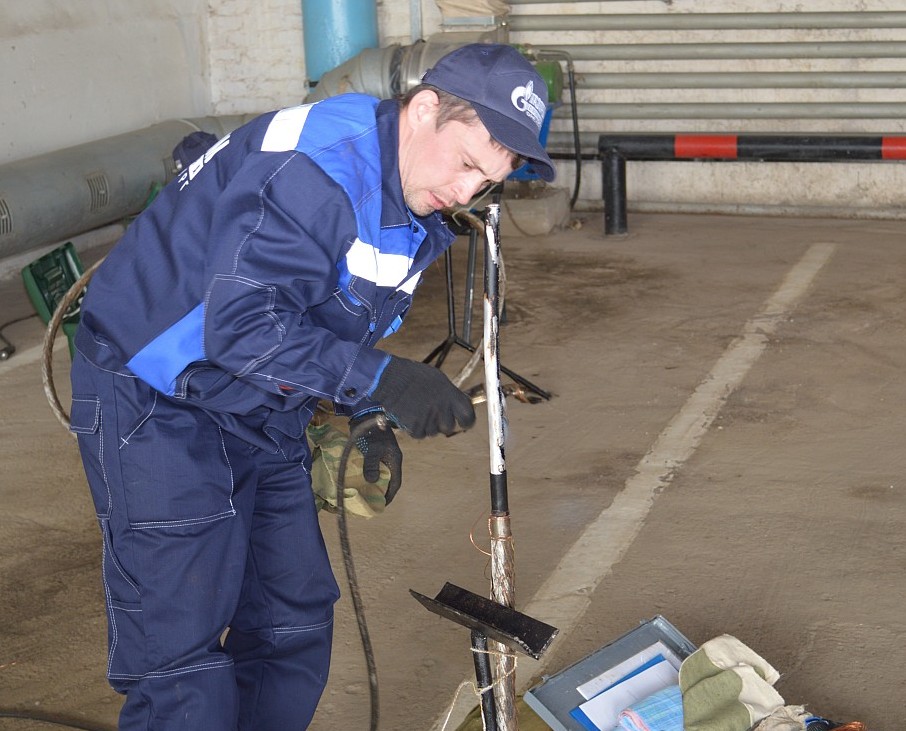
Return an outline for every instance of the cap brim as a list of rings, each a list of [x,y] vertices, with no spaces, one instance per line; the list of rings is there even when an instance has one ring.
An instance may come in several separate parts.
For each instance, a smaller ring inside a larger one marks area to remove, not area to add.
[[[527,127],[498,112],[472,101],[472,105],[493,139],[528,160],[537,174],[547,182],[552,182],[556,176],[556,171],[551,160],[543,148],[537,135]]]

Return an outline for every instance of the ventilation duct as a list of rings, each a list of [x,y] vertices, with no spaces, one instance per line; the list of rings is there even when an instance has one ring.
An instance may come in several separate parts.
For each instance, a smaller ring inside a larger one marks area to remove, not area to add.
[[[305,102],[312,102],[345,93],[353,92],[366,94],[384,99],[391,98],[404,93],[419,83],[422,76],[438,60],[452,50],[468,43],[485,42],[499,42],[497,29],[485,32],[453,32],[438,34],[408,46],[393,45],[376,49],[367,49],[323,75],[319,83],[306,97]]]
[[[167,121],[145,129],[6,164],[0,167],[0,258],[5,258],[121,220],[140,211],[145,204],[155,184],[165,184],[175,174],[171,151],[185,136],[200,129],[221,136],[246,120],[241,117],[225,117]]]

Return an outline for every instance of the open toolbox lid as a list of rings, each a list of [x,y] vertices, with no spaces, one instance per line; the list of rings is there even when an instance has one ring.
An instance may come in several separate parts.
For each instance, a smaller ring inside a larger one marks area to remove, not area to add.
[[[553,675],[544,677],[543,681],[525,693],[524,698],[527,705],[555,731],[587,731],[586,727],[570,715],[571,711],[588,699],[577,689],[592,681],[624,661],[631,658],[657,642],[661,642],[682,661],[697,649],[681,632],[662,616],[657,615],[576,663]]]

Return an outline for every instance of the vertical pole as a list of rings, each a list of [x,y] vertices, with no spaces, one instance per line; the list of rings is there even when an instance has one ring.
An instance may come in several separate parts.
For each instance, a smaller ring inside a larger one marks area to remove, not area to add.
[[[448,247],[444,253],[446,285],[448,323],[448,337],[439,350],[439,354],[435,363],[436,368],[440,368],[448,355],[452,347],[452,340],[455,336],[456,329],[455,318],[455,305],[453,289],[453,267],[451,247]]]
[[[318,82],[324,74],[351,59],[364,50],[378,47],[378,17],[376,0],[302,0],[303,38],[306,74],[310,82]]]
[[[474,287],[476,255],[478,232],[475,227],[470,227],[468,253],[465,287],[463,322],[462,339],[467,343],[471,343],[472,331],[472,311],[474,304]]]
[[[491,513],[489,524],[491,540],[491,598],[498,603],[510,607],[514,607],[514,555],[510,527],[504,450],[506,431],[505,398],[500,384],[499,343],[499,268],[500,254],[499,231],[499,204],[488,205],[485,226],[486,251],[485,263],[484,339],[483,344],[489,433]],[[517,731],[515,696],[515,657],[503,644],[492,642],[489,647],[494,654],[495,680],[495,699],[497,724],[499,731]]]
[[[625,159],[616,149],[610,148],[604,151],[602,161],[602,191],[604,206],[604,235],[627,234],[626,163]]]

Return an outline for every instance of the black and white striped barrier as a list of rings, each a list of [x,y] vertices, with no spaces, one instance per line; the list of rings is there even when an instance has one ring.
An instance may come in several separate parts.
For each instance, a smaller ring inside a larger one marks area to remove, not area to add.
[[[604,134],[599,137],[598,154],[602,162],[602,193],[604,204],[604,235],[624,234],[628,232],[626,208],[626,162],[630,160],[641,161],[745,161],[787,162],[891,161],[906,160],[906,136],[773,135],[689,134]]]

